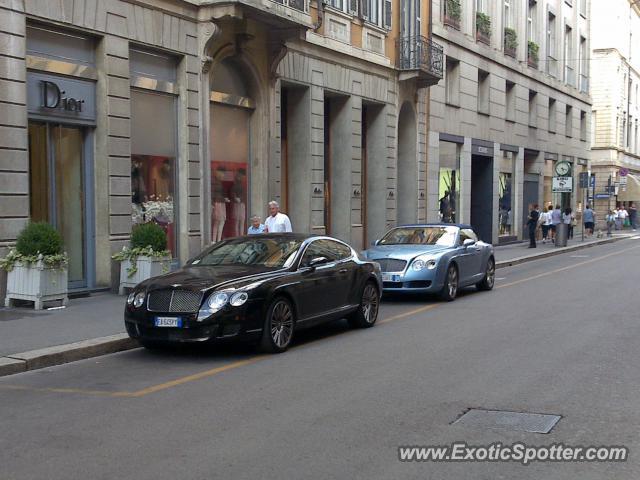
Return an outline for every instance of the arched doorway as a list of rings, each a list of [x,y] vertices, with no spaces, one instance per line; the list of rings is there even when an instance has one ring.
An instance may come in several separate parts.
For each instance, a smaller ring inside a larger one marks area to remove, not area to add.
[[[416,159],[417,145],[417,132],[415,111],[409,102],[405,102],[401,108],[398,123],[398,147],[397,178],[397,220],[398,224],[404,224],[415,223],[417,219],[418,198],[418,184]]]
[[[210,150],[211,234],[211,241],[215,242],[227,238],[246,234],[249,210],[250,160],[250,123],[255,104],[250,94],[243,70],[236,60],[231,57],[223,60],[214,67],[211,85],[210,100],[210,132],[211,146]]]

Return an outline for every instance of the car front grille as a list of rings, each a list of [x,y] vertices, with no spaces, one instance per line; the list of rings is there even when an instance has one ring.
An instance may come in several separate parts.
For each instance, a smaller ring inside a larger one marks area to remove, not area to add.
[[[379,263],[381,267],[382,272],[401,272],[405,269],[407,262],[403,260],[387,258],[380,259],[376,259],[372,261]]]
[[[202,298],[202,293],[186,290],[180,290],[164,289],[150,292],[148,300],[148,310],[158,312],[187,313],[194,313],[199,310]]]

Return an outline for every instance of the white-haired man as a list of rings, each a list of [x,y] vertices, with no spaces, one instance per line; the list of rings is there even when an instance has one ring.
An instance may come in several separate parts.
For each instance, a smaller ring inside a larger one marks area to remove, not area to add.
[[[266,218],[265,223],[266,231],[269,233],[288,232],[292,232],[291,223],[289,217],[285,214],[279,212],[279,205],[276,201],[272,201],[268,203],[269,209],[269,216]]]

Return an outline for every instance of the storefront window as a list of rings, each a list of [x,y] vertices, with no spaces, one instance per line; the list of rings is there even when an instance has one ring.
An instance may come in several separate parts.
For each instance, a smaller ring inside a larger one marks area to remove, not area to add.
[[[226,60],[216,67],[212,84],[212,101],[210,111],[210,119],[211,157],[210,161],[211,175],[211,238],[214,242],[228,238],[247,234],[247,215],[249,175],[249,152],[250,148],[249,123],[252,111],[252,103],[248,96],[248,91],[242,75],[232,60]]]
[[[512,152],[504,151],[500,162],[499,185],[498,217],[499,221],[499,235],[504,236],[509,236],[513,235],[513,182],[513,177],[515,154]]]
[[[458,210],[460,190],[460,148],[458,144],[447,142],[440,142],[440,158],[439,181],[439,211],[440,221],[446,223],[457,223],[459,220],[459,214]]]
[[[176,256],[176,231],[174,208],[175,191],[176,133],[176,109],[174,96],[138,90],[131,90],[131,116],[132,130],[131,147],[132,151],[131,160],[132,217],[133,224],[153,222],[161,226],[167,234],[167,248]]]

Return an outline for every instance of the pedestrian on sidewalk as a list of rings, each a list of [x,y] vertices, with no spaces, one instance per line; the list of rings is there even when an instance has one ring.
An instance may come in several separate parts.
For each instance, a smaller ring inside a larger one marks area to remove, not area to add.
[[[611,237],[612,235],[612,228],[613,228],[616,221],[616,215],[613,210],[609,210],[609,212],[606,217],[607,233],[607,237]]]
[[[623,204],[618,207],[616,214],[616,230],[622,230],[624,229],[625,221],[628,217],[628,213],[626,209]]]
[[[594,232],[595,222],[595,212],[591,209],[590,205],[586,205],[583,215],[584,228],[586,232],[586,237],[588,238],[592,236]]]
[[[575,217],[573,213],[571,208],[567,207],[564,212],[562,216],[562,222],[567,225],[568,231],[568,239],[573,239],[573,226],[574,228],[573,222],[575,219]]]
[[[278,202],[272,201],[268,203],[269,215],[265,221],[266,232],[271,233],[288,232],[292,232],[292,228],[290,220],[288,216],[280,212]]]
[[[550,230],[552,225],[551,220],[551,213],[552,207],[548,205],[547,211],[541,211],[540,216],[539,223],[541,224],[542,234],[542,243],[545,244],[548,238]]]
[[[560,205],[556,205],[554,209],[551,212],[551,224],[552,222],[551,231],[552,233],[551,238],[553,242],[554,240],[555,242],[557,225],[558,225],[563,222],[562,221],[562,215],[560,207]]]
[[[529,214],[528,218],[527,223],[529,230],[529,234],[530,244],[528,248],[536,248],[536,240],[535,236],[540,214],[538,210],[538,204],[534,204]]]
[[[629,219],[630,225],[633,231],[636,231],[637,227],[637,209],[634,202],[631,202],[628,209]]]

